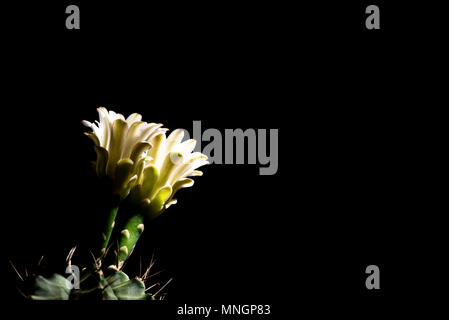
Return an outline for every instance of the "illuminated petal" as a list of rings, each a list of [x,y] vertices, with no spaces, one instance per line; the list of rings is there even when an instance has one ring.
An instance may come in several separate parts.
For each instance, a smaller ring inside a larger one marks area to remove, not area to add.
[[[184,179],[179,180],[174,184],[172,189],[172,193],[170,197],[167,202],[173,201],[172,200],[172,199],[176,192],[182,188],[185,188],[193,186],[194,182],[193,180],[188,178],[184,178]]]
[[[136,122],[137,122],[141,121],[142,117],[141,115],[137,113],[132,113],[134,114],[129,115],[126,120],[126,122],[127,122],[129,126]]]
[[[184,178],[190,176],[202,176],[203,174],[203,172],[198,170],[192,170],[194,171],[187,172],[183,174],[182,178]]]
[[[117,163],[114,183],[115,185],[115,191],[123,197],[127,196],[125,195],[127,194],[122,194],[122,191],[126,191],[130,179],[132,175],[133,161],[130,159],[122,159]]]
[[[151,219],[156,217],[160,214],[162,209],[163,209],[166,202],[169,198],[171,195],[172,191],[172,187],[168,185],[159,190],[154,198],[152,198],[148,208],[149,218]]]
[[[157,135],[151,140],[152,147],[149,152],[148,155],[154,159],[154,165],[159,169],[161,165],[165,155],[165,145],[166,139],[165,134],[162,133]]]
[[[99,128],[98,133],[97,135],[100,141],[102,147],[106,148],[108,150],[109,146],[109,142],[111,134],[112,128],[112,124],[109,117],[109,114],[106,108],[100,106],[97,110],[99,115],[100,122],[98,128]]]
[[[127,128],[127,124],[124,120],[116,119],[113,123],[112,137],[109,150],[109,160],[107,170],[108,175],[113,175],[115,170],[116,163],[120,160],[122,149],[122,143],[124,139],[124,133]]]
[[[192,139],[190,139],[183,142],[176,147],[176,151],[178,151],[184,154],[190,154],[194,149],[196,145],[196,140]]]
[[[147,142],[138,142],[134,147],[131,153],[131,157],[130,155],[131,160],[136,161],[142,158],[142,154],[150,148],[151,148],[151,144]]]
[[[142,188],[141,190],[143,195],[146,196],[150,195],[158,179],[159,173],[156,167],[152,166],[147,166],[143,171],[143,179]]]
[[[155,135],[164,131],[161,129],[162,125],[163,124],[148,123],[150,124],[145,124],[144,128],[143,126],[140,133],[139,140],[143,141],[147,141],[150,142],[151,138]]]
[[[167,154],[165,159],[161,167],[160,172],[160,177],[157,183],[157,187],[159,187],[163,186],[167,184],[169,180],[176,171],[175,168],[182,165],[184,161],[183,159],[183,155],[181,153],[177,152],[172,152],[168,154]]]
[[[82,124],[86,126],[87,127],[91,128],[92,127],[92,123],[88,121],[84,120],[82,120]]]
[[[171,199],[173,200],[168,200],[166,204],[165,205],[165,209],[166,209],[173,205],[177,203],[177,199]]]
[[[184,136],[184,130],[180,129],[175,129],[168,137],[166,143],[167,150],[172,150],[172,148],[181,142]]]
[[[173,196],[179,189],[193,186],[194,182],[195,181],[189,178],[184,178],[179,180],[174,184],[173,189]]]

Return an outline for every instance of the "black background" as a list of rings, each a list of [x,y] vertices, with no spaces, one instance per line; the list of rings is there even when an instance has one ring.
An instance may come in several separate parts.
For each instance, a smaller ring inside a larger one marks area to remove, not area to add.
[[[95,156],[80,121],[97,119],[96,109],[99,105],[126,115],[139,111],[147,122],[161,122],[171,130],[179,127],[191,130],[193,120],[201,120],[203,128],[279,128],[279,169],[275,176],[260,176],[256,165],[207,165],[193,187],[180,192],[178,204],[166,211],[147,231],[129,269],[138,272],[137,257],[148,259],[155,247],[162,279],[175,278],[168,290],[168,305],[127,304],[124,308],[150,315],[157,310],[166,317],[174,314],[174,307],[185,303],[218,305],[224,303],[271,304],[274,315],[311,311],[321,313],[353,312],[363,316],[396,304],[401,297],[419,295],[421,287],[431,282],[422,261],[432,262],[434,252],[422,242],[429,239],[427,224],[420,218],[426,201],[421,190],[429,173],[420,171],[429,144],[424,137],[430,120],[418,105],[430,105],[432,97],[422,94],[416,72],[426,70],[430,59],[421,54],[436,34],[425,32],[416,14],[404,6],[375,1],[381,8],[381,30],[366,31],[364,8],[371,3],[358,2],[302,4],[297,5],[265,2],[231,3],[220,2],[170,3],[163,5],[77,1],[81,11],[81,30],[65,30],[65,3],[15,5],[5,10],[3,107],[4,185],[6,190],[3,211],[7,258],[5,262],[8,298],[25,304],[13,288],[20,284],[7,264],[10,259],[22,270],[45,256],[44,267],[63,273],[64,259],[72,245],[86,250],[95,225],[95,211],[100,202],[87,168]],[[381,269],[381,291],[368,291],[365,287],[365,268],[374,263]],[[95,306],[97,316],[118,312],[118,307]],[[44,313],[49,304],[26,304]],[[62,305],[61,312],[72,310],[70,305]],[[83,307],[74,310],[82,315]]]

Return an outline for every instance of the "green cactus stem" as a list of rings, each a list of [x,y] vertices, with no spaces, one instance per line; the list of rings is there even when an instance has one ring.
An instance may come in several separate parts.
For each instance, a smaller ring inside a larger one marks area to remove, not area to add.
[[[49,278],[45,278],[40,275],[36,277],[34,286],[35,286],[34,294],[30,296],[31,299],[36,300],[69,300],[70,293],[71,287],[70,289],[69,283],[66,278],[58,274],[54,274]]]
[[[130,218],[125,225],[123,230],[121,232],[119,244],[119,269],[123,264],[124,262],[131,253],[134,248],[144,229],[144,218],[142,214],[138,214]]]
[[[101,250],[100,252],[103,256],[109,243],[112,232],[115,224],[115,220],[118,210],[118,205],[117,207],[113,207],[109,212],[106,221],[106,225],[104,231],[101,236],[102,236],[102,241]]]

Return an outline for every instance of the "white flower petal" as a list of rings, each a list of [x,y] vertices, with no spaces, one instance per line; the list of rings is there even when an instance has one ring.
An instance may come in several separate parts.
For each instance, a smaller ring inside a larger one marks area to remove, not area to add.
[[[177,151],[182,153],[185,154],[190,154],[194,149],[196,145],[196,140],[194,139],[189,139],[179,144],[175,147],[173,151]]]
[[[165,146],[166,138],[164,133],[161,133],[155,136],[154,136],[150,142],[152,144],[152,148],[149,151],[148,156],[152,157],[154,160],[154,164],[159,170],[165,157]]]
[[[127,117],[126,122],[127,122],[129,126],[136,122],[140,122],[142,120],[142,116],[141,115],[137,113],[134,113],[132,114]]]
[[[82,120],[82,124],[85,126],[90,128],[91,126],[92,128],[92,123],[88,121],[84,120]]]
[[[173,147],[179,144],[182,140],[184,136],[184,130],[180,129],[176,129],[168,136],[167,141],[167,150],[171,151]]]

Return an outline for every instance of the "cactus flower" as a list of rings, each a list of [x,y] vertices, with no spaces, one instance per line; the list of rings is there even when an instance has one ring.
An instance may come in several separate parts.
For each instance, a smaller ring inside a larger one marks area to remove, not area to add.
[[[111,181],[112,191],[133,210],[133,215],[129,218],[121,232],[120,241],[119,268],[123,265],[123,261],[129,256],[144,229],[144,220],[150,220],[160,215],[166,208],[175,203],[174,195],[181,188],[192,186],[194,181],[188,177],[202,175],[198,168],[208,163],[207,156],[199,152],[193,152],[196,144],[194,139],[183,141],[184,133],[182,129],[174,130],[167,138],[166,131],[161,124],[143,122],[140,114],[134,113],[125,119],[123,115],[98,107],[99,120],[94,123],[83,120],[83,124],[93,130],[86,133],[94,142],[97,155],[95,166],[98,177],[106,177]],[[101,245],[101,255],[103,255],[109,242],[115,222],[118,206],[109,209],[105,230],[102,234]]]
[[[157,135],[163,133],[168,129],[161,128],[163,124],[149,123],[141,121],[142,117],[140,114],[134,113],[125,119],[123,115],[113,111],[109,111],[103,107],[98,108],[99,120],[93,123],[83,120],[82,123],[93,131],[84,133],[94,141],[97,158],[95,163],[97,175],[101,177],[108,177],[112,182],[113,192],[118,195],[123,199],[127,196],[133,184],[138,178],[136,170],[146,156],[147,151],[152,147],[151,141]]]
[[[154,218],[170,205],[177,202],[172,197],[179,189],[192,186],[194,182],[189,176],[199,176],[203,173],[195,169],[208,163],[207,156],[199,152],[193,152],[196,144],[196,140],[192,139],[181,142],[184,136],[184,131],[181,129],[174,130],[167,138],[164,132],[156,134],[152,140],[152,146],[149,150],[147,155],[136,170],[138,177],[132,187],[129,198],[131,202],[141,208],[144,213],[150,218]]]

